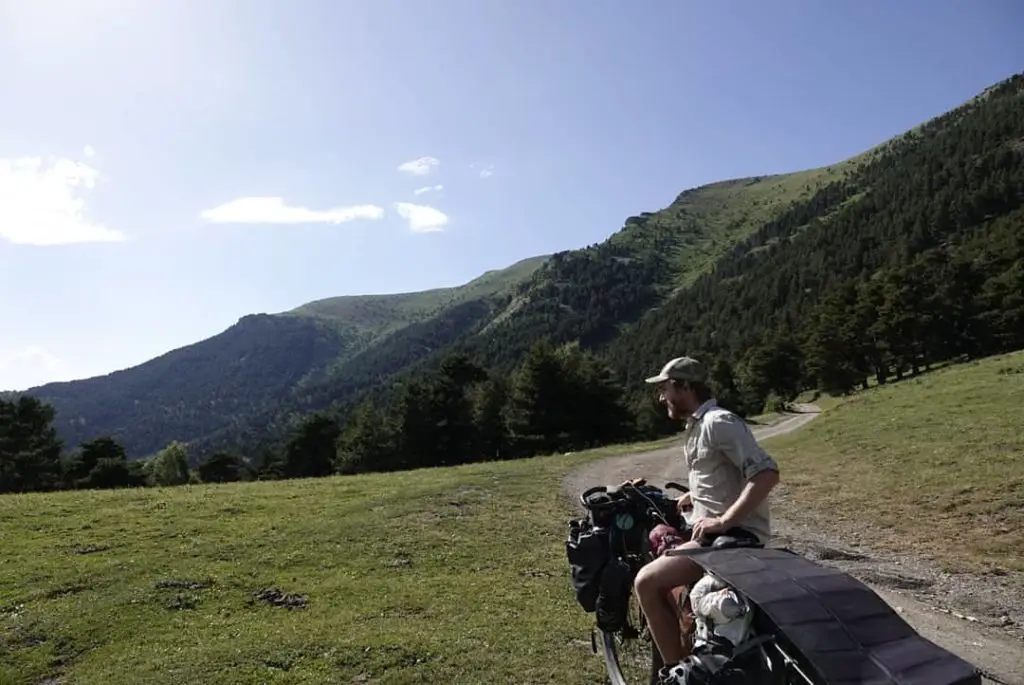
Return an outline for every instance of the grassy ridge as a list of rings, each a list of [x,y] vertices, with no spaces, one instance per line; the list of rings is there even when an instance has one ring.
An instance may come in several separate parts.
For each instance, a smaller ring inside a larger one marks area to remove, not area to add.
[[[320,317],[373,340],[413,323],[427,319],[445,308],[462,302],[496,296],[509,292],[519,283],[530,277],[549,257],[545,255],[522,260],[506,268],[489,271],[463,285],[415,292],[380,295],[341,296],[312,301],[292,310],[288,314]]]
[[[932,557],[947,569],[959,571],[1024,572],[1024,433],[1024,351],[948,367],[910,380],[871,389],[834,406],[804,430],[773,439],[769,444],[784,470],[784,496],[778,510],[785,519],[812,521],[827,511],[830,523],[869,532],[870,545],[894,551],[912,551]]]
[[[560,493],[560,478],[572,465],[610,453],[609,449],[585,454],[385,475],[131,491],[79,492],[4,497],[0,514],[0,684],[37,683],[46,676],[66,674],[73,683],[214,683],[433,682],[586,683],[601,679],[601,661],[589,651],[588,631],[593,619],[578,608],[570,591],[563,544],[568,503]],[[252,600],[253,593],[267,587],[308,597],[307,608],[291,610]]]
[[[860,155],[834,165],[796,172],[730,180],[710,184],[683,192],[670,206],[654,215],[645,230],[664,230],[674,235],[676,245],[673,287],[678,289],[690,285],[700,276],[708,271],[729,248],[752,235],[760,226],[776,217],[791,205],[808,199],[825,184],[841,180],[855,168],[864,155]],[[632,241],[644,240],[628,229],[608,240],[613,244],[627,244]]]

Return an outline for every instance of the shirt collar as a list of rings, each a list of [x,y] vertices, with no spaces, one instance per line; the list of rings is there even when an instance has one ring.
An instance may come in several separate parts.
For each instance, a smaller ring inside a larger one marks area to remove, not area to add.
[[[693,420],[700,421],[707,412],[718,405],[714,397],[701,404],[693,414]]]

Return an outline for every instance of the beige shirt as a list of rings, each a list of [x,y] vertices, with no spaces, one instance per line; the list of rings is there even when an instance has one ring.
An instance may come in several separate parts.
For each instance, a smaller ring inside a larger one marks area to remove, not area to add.
[[[738,416],[722,408],[713,399],[704,403],[687,422],[683,437],[683,450],[689,478],[694,520],[704,517],[721,517],[739,497],[749,479],[765,470],[778,470],[778,466],[770,455],[761,448],[746,422]],[[737,525],[757,535],[766,545],[771,537],[769,504],[766,498],[756,509]]]

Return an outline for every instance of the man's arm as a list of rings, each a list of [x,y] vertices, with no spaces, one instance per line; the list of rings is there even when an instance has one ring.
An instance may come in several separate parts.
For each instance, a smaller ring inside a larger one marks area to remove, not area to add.
[[[739,497],[721,518],[730,526],[744,519],[765,500],[780,478],[778,466],[772,457],[758,444],[749,427],[743,419],[732,414],[724,414],[716,417],[712,430],[712,443],[738,467],[747,482]]]
[[[779,473],[775,470],[766,470],[758,473],[749,480],[738,498],[721,518],[727,527],[732,527],[745,519],[752,512],[767,498],[771,490],[779,481]]]

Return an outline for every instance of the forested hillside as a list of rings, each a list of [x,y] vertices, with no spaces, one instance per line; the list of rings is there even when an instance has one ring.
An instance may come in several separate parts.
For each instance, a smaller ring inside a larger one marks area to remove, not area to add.
[[[1024,347],[1024,77],[1018,75],[992,87],[970,102],[845,163],[800,173],[728,181],[688,190],[662,211],[637,214],[603,243],[517,265],[454,290],[372,298],[338,298],[312,303],[288,314],[255,319],[249,326],[116,375],[33,390],[57,409],[56,425],[71,447],[79,440],[114,433],[132,456],[143,456],[176,439],[189,442],[193,460],[219,449],[282,460],[310,414],[339,446],[337,467],[354,470],[473,458],[473,454],[507,455],[623,437],[656,434],[666,428],[639,382],[667,358],[686,352],[710,360],[721,400],[743,412],[754,412],[810,388],[842,393],[873,380],[884,383],[941,362]],[[598,389],[618,410],[607,409],[611,433],[600,432],[581,408]],[[536,368],[547,368],[561,380],[540,391]],[[435,420],[415,429],[408,406]],[[561,415],[546,425],[524,416]],[[436,451],[438,443],[452,446],[448,458]]]
[[[317,319],[264,315],[248,315],[217,336],[158,357],[137,367],[86,380],[50,384],[29,392],[55,407],[60,435],[71,446],[100,435],[112,435],[123,441],[132,456],[146,456],[165,446],[173,439],[189,440],[227,426],[240,417],[284,401],[293,387],[312,380],[312,374],[352,348],[356,340]]]
[[[136,367],[85,380],[44,385],[27,392],[55,407],[58,431],[70,448],[93,437],[112,435],[122,442],[131,458],[150,455],[175,440],[193,443],[197,454],[214,445],[256,444],[266,436],[278,435],[297,418],[347,393],[355,392],[419,358],[425,351],[449,344],[508,299],[510,289],[533,272],[548,258],[542,256],[517,263],[506,269],[489,272],[460,287],[392,295],[339,297],[311,303],[280,315],[247,315],[222,333],[195,344],[168,353]]]
[[[669,358],[686,352],[711,361],[718,399],[744,413],[757,412],[811,389],[843,394],[870,382],[884,383],[919,373],[930,366],[1024,347],[1024,77],[1016,77],[991,89],[975,100],[806,184],[807,197],[794,201],[735,242],[707,269],[672,272],[683,254],[650,217],[639,217],[609,242],[585,252],[556,255],[516,292],[520,302],[508,318],[457,347],[492,372],[487,378],[482,369],[464,397],[476,418],[474,431],[449,432],[459,415],[442,392],[416,392],[418,412],[440,412],[426,431],[408,426],[410,394],[403,392],[347,417],[338,447],[337,468],[393,469],[390,455],[400,454],[404,465],[438,463],[433,444],[460,444],[444,454],[491,457],[462,434],[488,445],[499,444],[512,456],[555,448],[574,449],[612,437],[598,426],[612,426],[615,437],[631,431],[610,407],[631,408],[633,437],[653,437],[669,428],[641,381]],[[555,353],[538,338],[592,349],[588,355],[572,345]],[[446,385],[444,368],[419,381]],[[516,367],[506,384],[504,370]]]
[[[785,394],[803,386],[843,392],[873,376],[881,383],[940,361],[1024,347],[1024,78],[1018,76],[991,89],[978,99],[903,136],[859,163],[852,175],[833,181],[735,246],[706,273],[610,346],[607,359],[628,378],[637,378],[671,350],[686,349],[712,358],[740,363],[761,395],[770,390]]]

